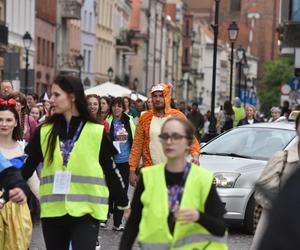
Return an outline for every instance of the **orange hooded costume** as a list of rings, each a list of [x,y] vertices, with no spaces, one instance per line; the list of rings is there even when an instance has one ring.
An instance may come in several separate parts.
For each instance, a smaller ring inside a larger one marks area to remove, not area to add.
[[[154,165],[152,160],[149,146],[150,144],[150,127],[153,116],[161,117],[159,116],[161,115],[154,110],[151,110],[146,112],[140,117],[136,126],[135,134],[133,142],[129,159],[130,170],[134,171],[138,168],[143,151],[144,159],[144,166],[150,166]],[[181,112],[175,109],[172,109],[170,105],[171,101],[170,93],[171,89],[171,84],[163,84],[163,94],[165,101],[165,117],[169,116],[171,117],[176,116],[181,118],[186,119],[185,115]],[[200,145],[195,137],[191,147],[191,156],[196,157],[200,155]]]

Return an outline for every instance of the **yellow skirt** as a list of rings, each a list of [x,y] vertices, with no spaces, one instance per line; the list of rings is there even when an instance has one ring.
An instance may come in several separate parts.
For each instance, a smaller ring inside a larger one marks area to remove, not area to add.
[[[4,207],[0,211],[0,250],[27,250],[30,244],[32,235],[32,223],[29,209],[27,204],[20,205],[11,202],[7,202]]]

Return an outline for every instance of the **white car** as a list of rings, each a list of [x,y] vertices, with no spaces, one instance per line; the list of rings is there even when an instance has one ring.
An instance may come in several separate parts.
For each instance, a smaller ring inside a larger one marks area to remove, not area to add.
[[[285,149],[296,142],[295,122],[282,122],[280,123],[260,123],[238,127],[222,134],[202,147],[200,159],[200,165],[214,172],[215,178],[215,184],[222,201],[224,202],[227,211],[225,218],[230,224],[237,223],[242,223],[246,233],[252,234],[253,232],[254,192],[254,187],[256,182],[268,160],[278,151]]]

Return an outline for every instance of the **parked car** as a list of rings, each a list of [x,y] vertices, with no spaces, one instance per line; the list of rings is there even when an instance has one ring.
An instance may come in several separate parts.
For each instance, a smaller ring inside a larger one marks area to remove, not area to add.
[[[202,147],[201,151],[200,162],[202,166],[214,172],[214,181],[220,196],[225,205],[227,212],[224,218],[231,224],[242,223],[246,233],[253,234],[253,229],[254,195],[254,187],[256,182],[267,162],[276,151],[284,150],[297,141],[296,136],[295,125],[291,122],[282,122],[280,123],[260,123],[238,127],[222,134]]]

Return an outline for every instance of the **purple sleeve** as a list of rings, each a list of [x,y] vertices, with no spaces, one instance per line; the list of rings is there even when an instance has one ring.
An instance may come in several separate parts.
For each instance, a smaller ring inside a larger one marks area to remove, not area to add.
[[[25,115],[25,120],[26,134],[24,134],[24,137],[25,141],[29,141],[32,137],[34,133],[37,126],[37,122],[34,119],[34,118],[28,115]]]

